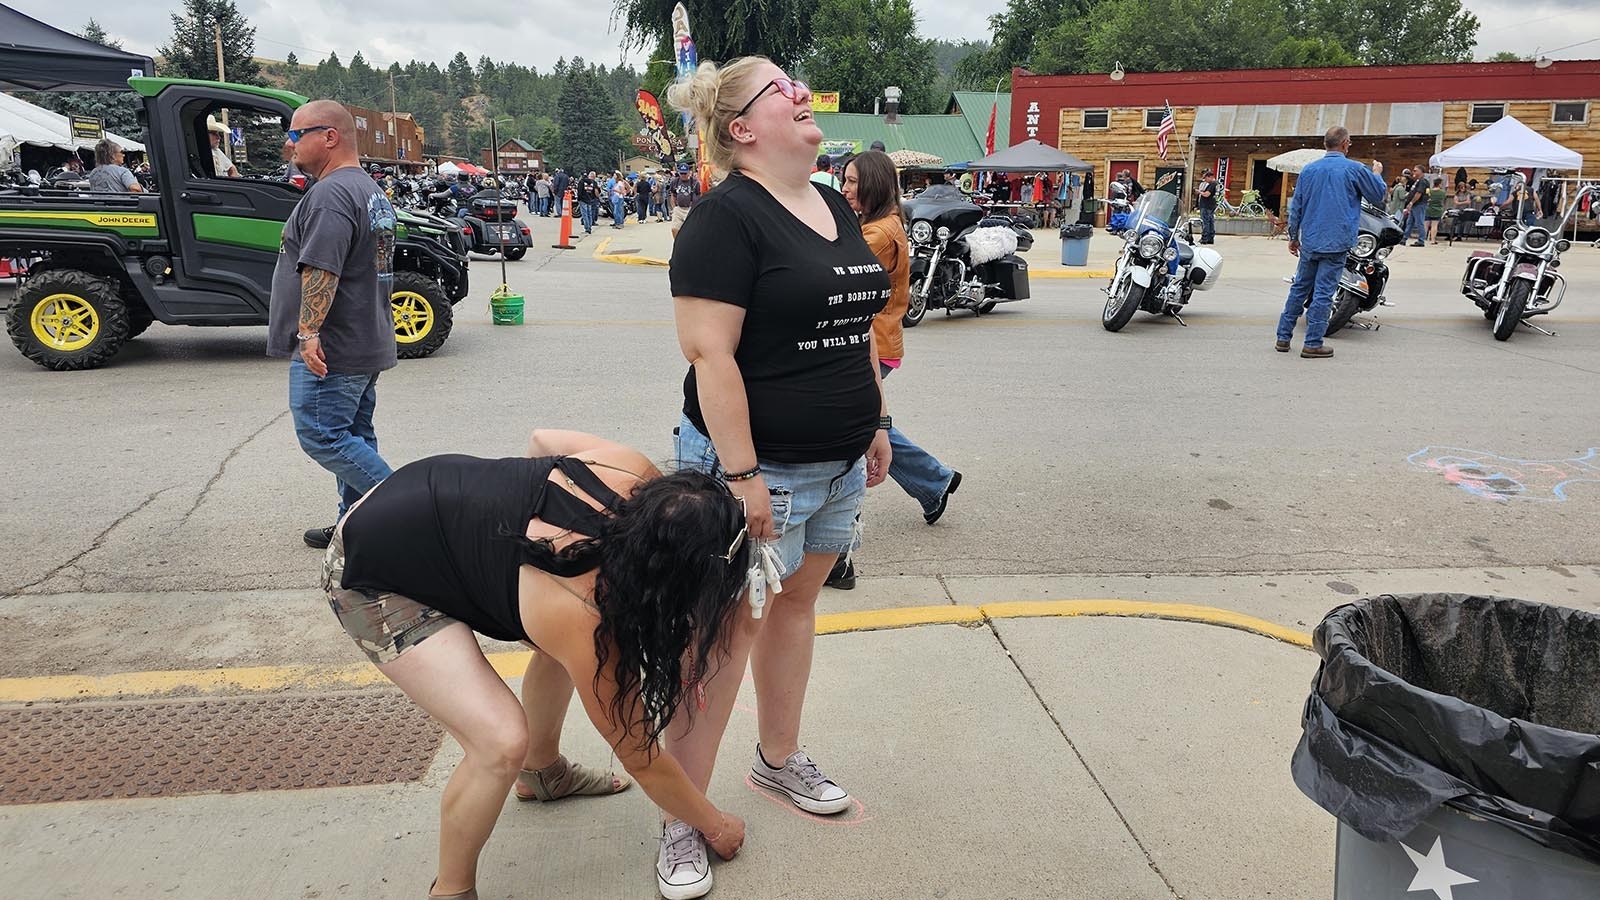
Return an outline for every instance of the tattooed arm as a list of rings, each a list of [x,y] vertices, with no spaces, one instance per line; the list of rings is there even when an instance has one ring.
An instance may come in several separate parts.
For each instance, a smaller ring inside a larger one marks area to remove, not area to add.
[[[302,292],[299,321],[299,334],[304,335],[317,335],[331,308],[339,280],[336,274],[310,266],[302,268]],[[300,342],[301,357],[308,369],[318,377],[326,376],[328,370],[320,339],[313,337]]]

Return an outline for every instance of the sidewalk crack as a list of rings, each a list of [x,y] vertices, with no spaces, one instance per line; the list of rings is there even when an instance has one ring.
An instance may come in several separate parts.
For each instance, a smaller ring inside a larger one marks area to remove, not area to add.
[[[997,642],[1005,652],[1007,660],[1012,664],[1071,751],[1090,778],[1095,787],[1103,796],[1121,823],[1124,829],[1143,855],[1147,864],[1167,888],[1174,900],[1183,900],[1183,896],[1162,870],[1150,851],[1075,743],[1067,734],[1061,722],[1040,693],[1037,687],[1010,650],[992,619],[985,617],[985,622]]]
[[[290,414],[290,410],[285,409],[274,416],[267,422],[229,450],[210,479],[205,484],[192,505],[180,519],[178,526],[185,525],[206,499],[212,489],[222,478],[228,466],[243,448],[261,434]]]
[[[958,605],[943,573],[940,573],[935,576],[937,581],[951,605]]]
[[[164,493],[176,489],[180,485],[171,485],[149,494],[145,499],[130,510],[120,516],[93,538],[89,546],[35,580],[11,590],[0,591],[0,597],[19,595],[50,580],[67,569],[74,566],[85,557],[102,547],[104,542],[114,530],[149,506]]]

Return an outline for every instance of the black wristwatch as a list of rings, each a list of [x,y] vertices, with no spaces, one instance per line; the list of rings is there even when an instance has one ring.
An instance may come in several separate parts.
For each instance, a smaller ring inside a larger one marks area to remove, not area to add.
[[[892,418],[887,415],[878,417],[877,430],[887,430],[892,428]]]

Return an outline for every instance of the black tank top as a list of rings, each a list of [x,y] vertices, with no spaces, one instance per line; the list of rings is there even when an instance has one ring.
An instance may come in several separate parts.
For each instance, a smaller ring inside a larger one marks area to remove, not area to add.
[[[569,481],[612,510],[621,499],[580,460],[570,457],[483,459],[459,454],[425,458],[403,466],[379,484],[343,522],[345,560],[342,587],[394,592],[435,608],[489,637],[504,641],[528,640],[520,619],[518,573],[521,564],[534,564],[526,555],[526,530],[532,517],[584,536],[597,535],[606,515],[548,480],[552,469],[559,468]]]

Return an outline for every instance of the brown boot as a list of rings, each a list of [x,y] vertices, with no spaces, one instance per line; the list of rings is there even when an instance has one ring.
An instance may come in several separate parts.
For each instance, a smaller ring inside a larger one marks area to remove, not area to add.
[[[1330,358],[1335,354],[1332,349],[1325,346],[1319,347],[1303,347],[1300,355],[1303,358]]]
[[[1277,352],[1284,353],[1289,352],[1291,348],[1290,341],[1284,340],[1277,340],[1275,343],[1274,348]]]

